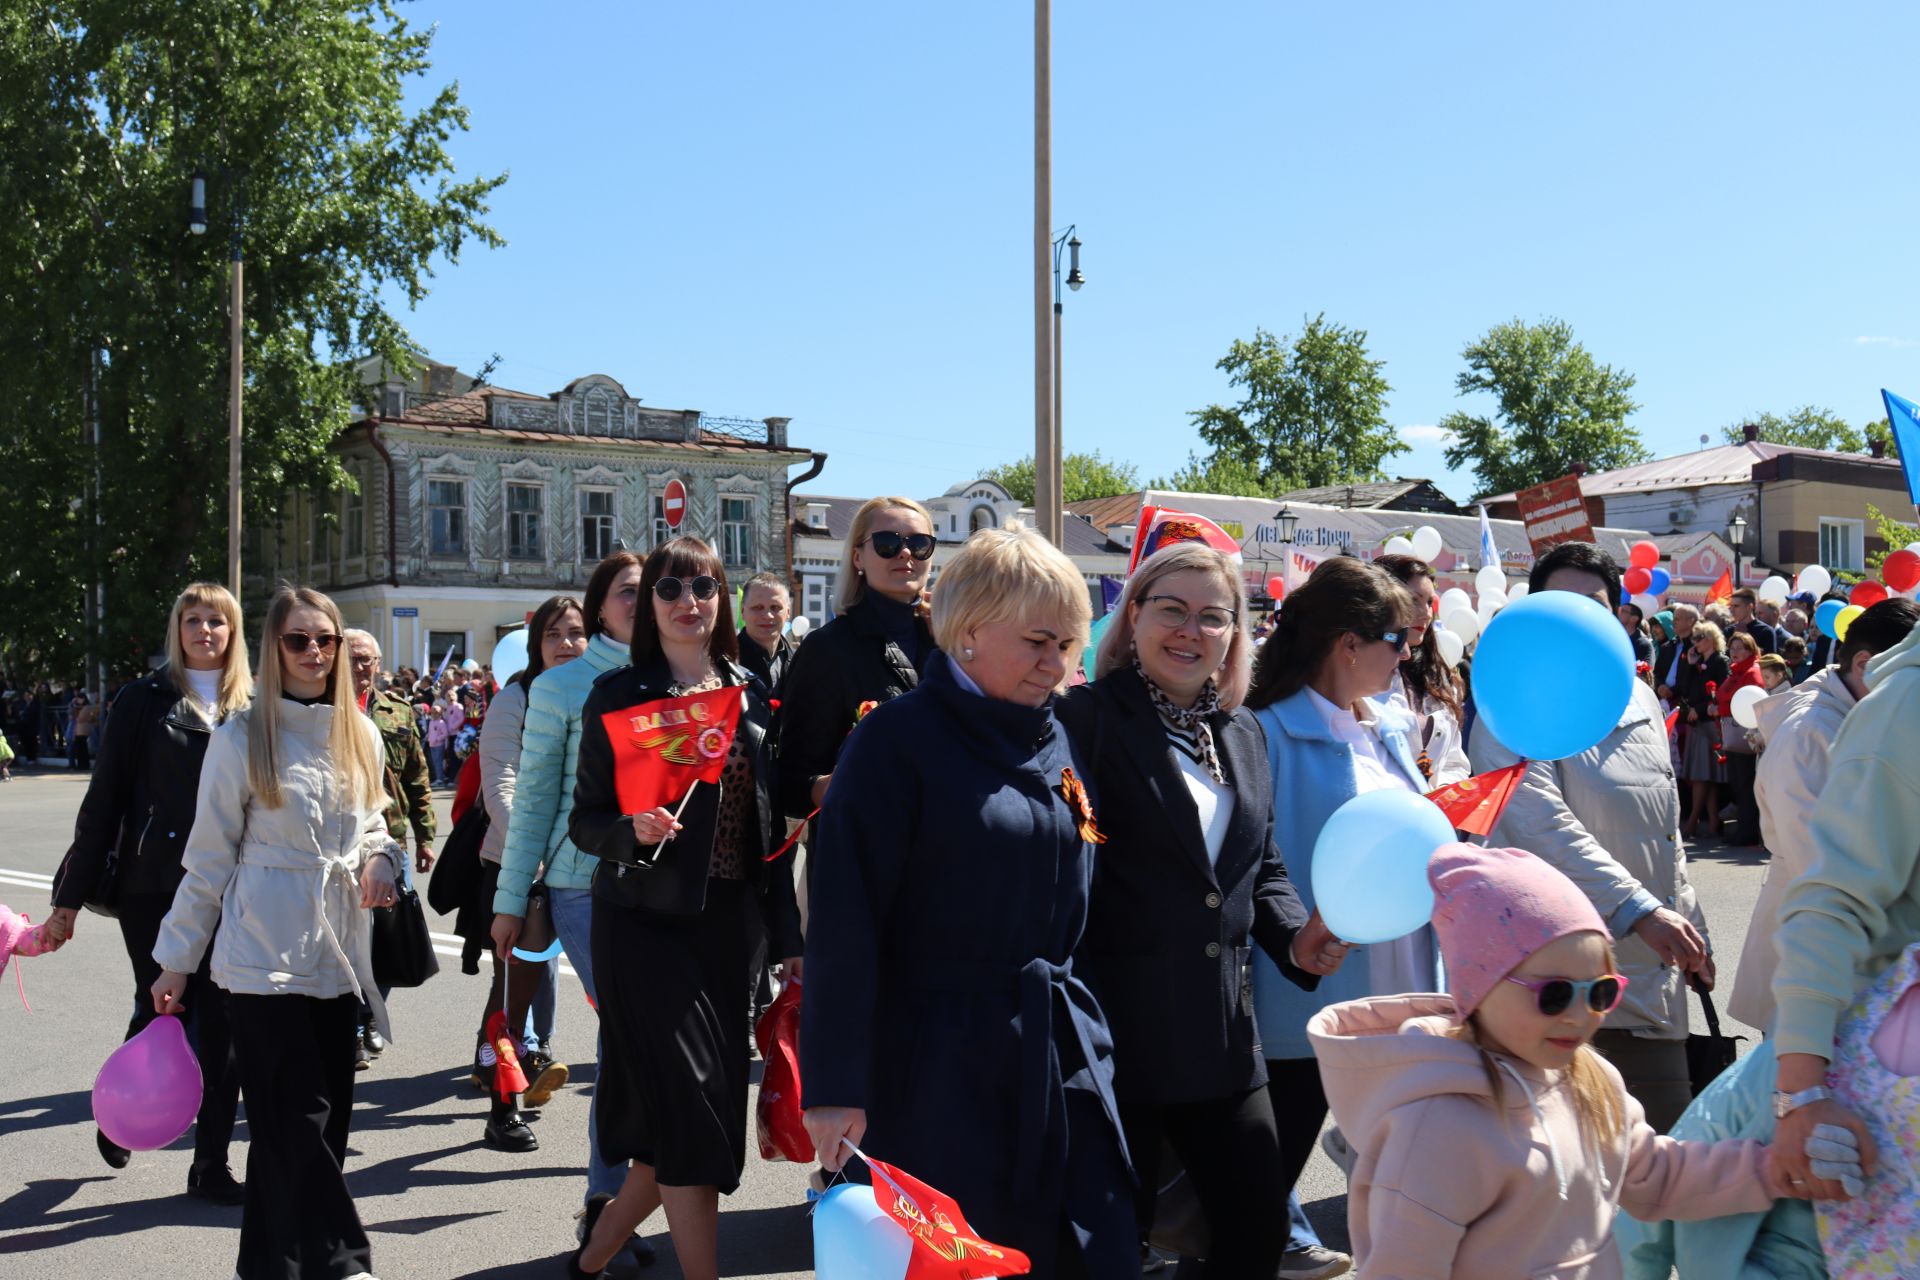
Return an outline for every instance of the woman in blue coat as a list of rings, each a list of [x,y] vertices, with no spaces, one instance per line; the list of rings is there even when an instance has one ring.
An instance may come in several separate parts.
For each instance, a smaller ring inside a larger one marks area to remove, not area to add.
[[[1407,654],[1408,632],[1419,619],[1418,606],[1406,588],[1382,568],[1344,555],[1324,561],[1301,587],[1288,595],[1274,632],[1260,652],[1247,700],[1264,730],[1274,789],[1274,840],[1304,907],[1314,909],[1313,862],[1321,827],[1342,804],[1362,792],[1396,788],[1418,793],[1427,790],[1409,735],[1411,720],[1383,697]],[[1435,990],[1437,977],[1431,929],[1423,928],[1405,939],[1354,950],[1339,970],[1309,992],[1288,981],[1262,950],[1254,951],[1255,1016],[1268,1066],[1269,1087],[1290,1183],[1303,1170],[1328,1108],[1306,1032],[1308,1017],[1333,1003],[1380,994]]]
[[[843,1138],[952,1196],[984,1239],[1028,1253],[1036,1275],[1126,1277],[1139,1274],[1128,1165],[1112,1088],[1111,1041],[1102,1011],[1072,965],[1086,923],[1099,797],[1088,799],[1052,703],[1087,632],[1089,614],[1082,577],[1063,556],[1030,530],[977,532],[943,572],[932,611],[937,653],[917,689],[871,711],[852,734],[824,799],[820,861],[812,887],[801,1042],[806,1124],[829,1171],[850,1161]]]

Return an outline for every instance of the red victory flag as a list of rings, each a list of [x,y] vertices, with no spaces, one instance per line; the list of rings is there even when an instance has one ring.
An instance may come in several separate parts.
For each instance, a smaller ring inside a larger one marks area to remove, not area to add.
[[[1709,605],[1718,602],[1731,600],[1734,588],[1731,571],[1727,570],[1722,573],[1709,590],[1706,601]]]
[[[916,1242],[903,1280],[960,1280],[1029,1274],[1032,1264],[1024,1253],[979,1239],[954,1201],[948,1196],[894,1167],[860,1153],[876,1180],[875,1199]]]
[[[1667,734],[1670,739],[1674,736],[1679,718],[1680,709],[1676,707],[1666,716],[1665,725]]]
[[[1428,793],[1426,797],[1439,806],[1456,829],[1481,836],[1489,836],[1514,792],[1528,764],[1523,760],[1513,765],[1462,780]]]
[[[624,812],[632,815],[677,804],[700,782],[718,783],[722,774],[741,714],[744,686],[733,685],[710,692],[646,703],[606,714],[601,718],[614,755],[616,794]]]

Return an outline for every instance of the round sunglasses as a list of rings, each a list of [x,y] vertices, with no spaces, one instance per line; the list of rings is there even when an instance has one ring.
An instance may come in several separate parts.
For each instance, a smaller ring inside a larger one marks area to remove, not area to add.
[[[923,533],[902,534],[894,531],[875,531],[868,539],[875,554],[881,558],[890,560],[898,557],[903,549],[916,561],[926,561],[932,557],[937,543],[932,535]]]
[[[670,603],[679,599],[684,590],[690,592],[695,601],[705,601],[713,598],[719,590],[719,583],[713,576],[702,574],[688,580],[672,576],[663,577],[654,584],[653,591],[659,599]]]
[[[329,654],[335,651],[344,637],[333,633],[321,633],[317,635],[303,631],[288,631],[282,633],[279,638],[281,646],[288,654],[296,656],[303,654],[316,645],[322,654]]]
[[[1620,974],[1608,974],[1589,981],[1576,981],[1560,978],[1531,981],[1509,976],[1504,980],[1528,989],[1534,993],[1539,1011],[1545,1016],[1556,1016],[1565,1012],[1578,999],[1583,999],[1590,1010],[1603,1015],[1611,1012],[1619,1004],[1629,980]]]

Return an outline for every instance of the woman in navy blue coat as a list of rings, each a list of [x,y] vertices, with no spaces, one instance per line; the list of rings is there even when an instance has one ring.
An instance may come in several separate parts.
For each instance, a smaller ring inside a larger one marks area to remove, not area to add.
[[[1094,862],[1098,796],[1087,802],[1066,736],[1052,716],[1054,696],[1087,632],[1088,606],[1079,572],[1037,534],[1016,528],[979,532],[943,571],[932,620],[940,648],[918,689],[872,711],[851,736],[825,798],[807,941],[801,1048],[806,1122],[828,1170],[849,1162],[842,1137],[954,1197],[981,1237],[1028,1253],[1037,1276],[1138,1276],[1130,1173],[1112,1088],[1111,1039],[1100,1007],[1071,964],[1084,929]]]

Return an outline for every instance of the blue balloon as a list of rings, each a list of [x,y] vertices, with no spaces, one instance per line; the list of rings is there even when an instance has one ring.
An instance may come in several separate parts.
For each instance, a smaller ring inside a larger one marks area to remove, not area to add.
[[[830,1188],[817,1202],[813,1210],[814,1272],[818,1280],[903,1280],[914,1244],[904,1228],[880,1207],[870,1186],[842,1182]]]
[[[1669,572],[1657,567],[1650,570],[1650,584],[1645,594],[1658,597],[1666,594],[1671,585],[1671,578]]]
[[[1846,606],[1845,600],[1825,600],[1817,606],[1815,613],[1815,621],[1819,631],[1830,638],[1838,639],[1835,629],[1835,623],[1839,614]]]
[[[561,955],[563,950],[561,943],[557,937],[544,951],[535,953],[516,946],[512,950],[513,957],[525,962],[536,963],[551,960]]]
[[[1508,605],[1493,618],[1481,640],[1474,659],[1473,694],[1479,717],[1502,745],[1523,758],[1555,761],[1588,750],[1612,732],[1632,698],[1635,676],[1633,651],[1625,631],[1610,611],[1593,599],[1567,591],[1536,591]]]
[[[1405,936],[1430,921],[1435,903],[1427,875],[1428,862],[1437,848],[1456,839],[1454,828],[1436,804],[1420,795],[1395,789],[1363,793],[1342,804],[1323,825],[1312,854],[1311,881],[1316,905],[1330,930],[1345,942],[1375,945]]]

